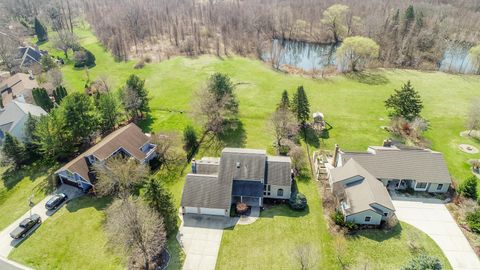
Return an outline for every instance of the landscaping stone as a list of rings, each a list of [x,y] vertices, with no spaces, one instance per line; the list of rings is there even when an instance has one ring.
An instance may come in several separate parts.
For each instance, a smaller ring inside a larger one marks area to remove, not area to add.
[[[477,149],[475,146],[467,144],[460,144],[458,148],[464,152],[471,154],[474,154],[479,153],[478,147]]]

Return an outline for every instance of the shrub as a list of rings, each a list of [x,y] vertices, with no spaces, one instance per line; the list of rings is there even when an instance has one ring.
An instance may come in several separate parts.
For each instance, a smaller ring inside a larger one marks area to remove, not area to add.
[[[95,65],[95,56],[89,51],[84,48],[82,48],[75,52],[74,56],[75,64],[74,62],[74,67],[77,68],[90,67]]]
[[[289,204],[291,209],[299,211],[304,210],[307,206],[307,200],[304,194],[297,192],[293,192],[289,200]]]
[[[352,230],[356,230],[358,227],[359,226],[355,223],[351,221],[348,221],[344,223],[344,227],[350,231]]]
[[[439,259],[438,258],[433,256],[429,256],[425,254],[422,254],[416,257],[415,257],[408,262],[405,266],[400,269],[405,270],[441,270],[442,266]]]
[[[335,224],[343,227],[345,224],[345,218],[343,214],[339,211],[336,211],[331,214],[331,218],[334,222]]]
[[[476,199],[477,199],[477,180],[476,176],[472,176],[468,178],[460,185],[459,191],[461,195],[467,198]]]
[[[472,231],[476,233],[480,233],[480,209],[475,210],[475,211],[467,213],[466,220],[469,227]]]
[[[248,207],[247,204],[239,202],[239,203],[236,204],[236,212],[239,214],[243,214],[247,212],[248,211]]]

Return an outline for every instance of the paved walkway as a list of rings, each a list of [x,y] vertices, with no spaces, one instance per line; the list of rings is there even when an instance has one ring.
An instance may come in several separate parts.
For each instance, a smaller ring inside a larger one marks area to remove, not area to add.
[[[22,220],[26,218],[31,214],[28,210],[27,212],[7,227],[2,231],[0,233],[0,257],[7,258],[10,252],[25,239],[18,240],[14,240],[9,236],[10,232],[14,230]],[[45,209],[45,203],[54,195],[47,195],[44,199],[37,203],[32,209],[32,214],[37,214],[41,216],[43,222],[50,216],[54,214],[57,210],[51,211]],[[58,188],[56,192],[63,192],[67,194],[69,198],[69,200],[79,196],[83,193],[80,190],[71,186],[63,185]]]
[[[449,261],[453,269],[458,270],[480,270],[480,262],[474,251],[468,241],[442,201],[433,199],[427,199],[423,200],[419,198],[392,198],[396,211],[396,215],[398,219],[414,226],[426,233],[437,243],[442,250]]]

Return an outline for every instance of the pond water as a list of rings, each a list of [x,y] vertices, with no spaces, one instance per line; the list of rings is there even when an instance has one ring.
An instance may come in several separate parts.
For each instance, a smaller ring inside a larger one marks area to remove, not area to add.
[[[473,61],[469,55],[469,51],[471,47],[463,44],[455,44],[450,46],[445,50],[443,58],[439,66],[439,70],[441,71],[459,73],[464,73],[468,74],[477,72],[477,70],[473,63]]]
[[[273,63],[279,68],[286,65],[305,70],[305,71],[320,70],[335,65],[335,52],[339,45],[331,44],[323,44],[286,40],[274,39],[270,45],[271,47],[264,50],[262,54],[262,60]],[[438,65],[438,69],[441,71],[459,73],[474,73],[477,71],[469,55],[470,46],[459,43],[453,44],[448,46],[444,53],[443,58]]]
[[[262,60],[267,61],[273,61],[280,67],[284,65],[292,66],[298,68],[308,71],[322,69],[326,67],[335,65],[335,53],[337,46],[333,44],[322,44],[285,40],[275,39],[272,42],[271,47],[264,51],[262,55]]]

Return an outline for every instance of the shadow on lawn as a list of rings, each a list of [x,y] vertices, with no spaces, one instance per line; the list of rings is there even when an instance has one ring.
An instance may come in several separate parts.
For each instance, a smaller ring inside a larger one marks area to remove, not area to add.
[[[112,198],[110,197],[97,198],[92,196],[83,196],[72,200],[67,203],[66,208],[69,212],[75,212],[82,209],[87,208],[94,207],[97,211],[101,211],[105,210],[112,201]]]
[[[345,77],[363,84],[374,85],[382,85],[386,84],[390,82],[388,78],[385,76],[380,74],[367,72],[351,72],[345,74]]]
[[[147,115],[147,116],[139,121],[138,124],[141,129],[145,132],[150,133],[152,132],[152,127],[153,123],[157,120],[149,111]]]
[[[230,128],[227,129],[220,134],[218,135],[218,139],[226,145],[224,146],[230,147],[234,147],[241,148],[245,147],[246,141],[246,132],[243,124],[240,120],[236,119],[237,120],[232,120],[229,124]]]
[[[1,176],[4,183],[4,185],[7,189],[11,189],[15,187],[18,183],[26,177],[29,177],[30,181],[34,182],[40,177],[46,176],[45,182],[44,180],[39,187],[47,191],[53,188],[51,181],[47,181],[52,177],[55,168],[57,167],[52,164],[50,164],[39,162],[34,163],[23,167],[19,169],[14,168],[13,166],[8,168]]]
[[[402,227],[400,223],[399,222],[396,226],[390,229],[369,229],[359,230],[349,235],[349,238],[355,239],[356,238],[364,237],[372,240],[378,242],[384,242],[382,241],[388,240],[392,238],[397,239],[401,239]]]
[[[303,210],[301,211],[291,210],[287,203],[283,203],[281,204],[265,204],[266,209],[262,211],[260,217],[263,218],[272,218],[280,216],[289,217],[301,217],[305,216],[309,214],[309,208],[308,204],[307,207]]]

